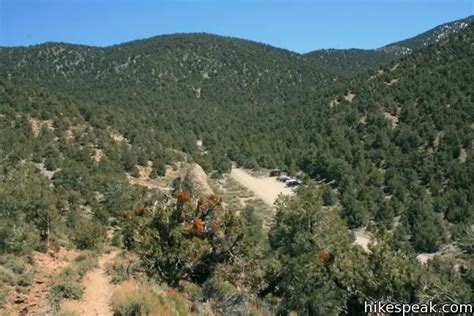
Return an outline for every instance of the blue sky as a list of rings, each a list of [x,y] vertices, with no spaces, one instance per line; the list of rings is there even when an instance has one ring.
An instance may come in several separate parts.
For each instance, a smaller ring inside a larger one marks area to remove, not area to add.
[[[442,23],[462,18],[473,14],[474,0],[289,0],[189,0],[185,1],[135,0],[0,0],[0,46],[12,46],[36,44],[48,41],[77,43],[100,46],[104,46],[157,35],[182,32],[205,32],[254,40],[299,52],[305,52],[322,48],[376,48],[386,44],[413,36]]]

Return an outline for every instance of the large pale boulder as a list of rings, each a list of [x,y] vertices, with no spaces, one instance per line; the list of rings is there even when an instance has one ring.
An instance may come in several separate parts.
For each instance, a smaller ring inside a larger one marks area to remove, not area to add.
[[[191,184],[194,192],[201,196],[210,196],[214,194],[207,180],[207,176],[203,169],[199,164],[193,163],[189,168],[187,172],[185,177],[185,181]]]

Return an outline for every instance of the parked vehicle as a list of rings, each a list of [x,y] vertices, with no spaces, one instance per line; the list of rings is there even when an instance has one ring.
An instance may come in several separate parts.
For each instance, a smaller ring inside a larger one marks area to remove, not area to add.
[[[277,177],[277,180],[283,182],[285,182],[289,180],[290,178],[290,177],[283,175],[281,175]]]
[[[270,177],[276,177],[281,176],[281,171],[277,169],[270,171]]]
[[[287,186],[290,187],[295,187],[300,185],[302,183],[298,180],[294,179],[290,179],[286,181]]]

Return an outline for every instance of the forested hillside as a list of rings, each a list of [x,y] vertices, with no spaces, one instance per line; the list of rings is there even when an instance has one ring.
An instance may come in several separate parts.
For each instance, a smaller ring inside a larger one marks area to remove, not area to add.
[[[474,25],[467,22],[461,28],[384,66],[344,79],[336,69],[348,62],[359,72],[374,65],[364,51],[354,51],[361,56],[342,55],[339,66],[256,43],[202,34],[166,36],[104,48],[59,44],[45,44],[26,48],[0,48],[0,281],[0,303],[11,293],[20,295],[32,285],[31,268],[17,269],[12,263],[20,257],[26,268],[32,261],[31,252],[65,247],[98,250],[107,238],[137,261],[132,268],[116,264],[110,273],[120,281],[145,277],[178,290],[192,306],[195,314],[210,303],[215,314],[283,314],[334,315],[359,312],[364,300],[380,300],[410,303],[432,300],[439,303],[472,302],[473,285],[474,165],[473,49]],[[259,209],[233,210],[216,195],[204,196],[177,172],[181,162],[198,162],[215,179],[230,171],[232,162],[251,169],[278,168],[292,175],[299,173],[306,183],[294,197],[284,197],[277,203],[275,217],[269,229],[264,229]],[[56,306],[61,299],[70,298],[82,275],[69,271],[60,287],[51,287],[50,299]],[[367,252],[353,244],[352,228],[366,229],[375,237]],[[415,260],[419,253],[442,254],[424,265]],[[165,176],[175,176],[163,188]],[[387,61],[374,56],[376,63]]]
[[[144,106],[181,106],[188,103],[200,103],[211,102],[223,104],[251,103],[261,101],[284,100],[317,90],[336,79],[321,63],[303,56],[269,46],[248,41],[205,34],[179,34],[156,37],[103,48],[51,43],[25,48],[0,48],[1,76],[10,80],[25,82],[74,95],[80,98],[87,98],[95,102],[134,107]]]
[[[414,37],[384,46],[379,50],[387,51],[391,51],[397,54],[405,54],[410,51],[425,47],[443,40],[447,38],[450,34],[455,33],[461,30],[467,26],[473,21],[474,17],[472,15],[463,19],[451,22],[445,23],[425,32]]]
[[[136,83],[129,88],[133,93],[126,99],[120,98],[121,106],[109,102],[128,89],[108,87],[105,91],[97,82],[89,83],[87,89],[73,79],[76,96],[83,92],[87,97],[71,108],[97,133],[112,128],[139,149],[126,152],[130,160],[127,172],[133,170],[133,162],[139,161],[143,164],[159,155],[163,155],[163,148],[172,148],[188,153],[208,171],[217,170],[221,173],[229,170],[230,160],[253,169],[259,166],[278,168],[292,172],[303,170],[312,177],[331,183],[338,191],[344,214],[352,227],[364,226],[375,219],[382,219],[388,225],[412,206],[406,198],[407,193],[428,190],[428,213],[446,213],[444,218],[454,224],[463,222],[452,234],[431,235],[432,240],[412,244],[420,251],[435,251],[446,237],[460,235],[469,219],[472,187],[470,181],[473,130],[472,95],[472,25],[461,31],[374,73],[357,77],[344,83],[346,87],[321,85],[317,92],[305,93],[301,85],[301,94],[280,88],[276,89],[280,95],[289,94],[287,98],[275,99],[262,92],[254,102],[243,101],[242,94],[235,96],[231,90],[249,92],[252,88],[237,87],[224,79],[215,79],[213,97],[186,96],[186,91],[177,96],[174,88],[162,89],[168,93],[169,101],[149,96],[146,83],[140,81],[140,73],[132,77],[133,66],[124,70],[129,79],[136,78]],[[59,115],[52,111],[55,103],[64,106],[62,101],[42,101],[50,107],[39,106],[30,96],[27,113],[39,119],[53,121],[53,125],[64,126]],[[61,90],[67,91],[68,74],[63,80],[55,79],[57,73],[42,84],[49,90],[59,82],[65,82]],[[92,133],[80,135],[92,139],[90,147],[104,142]],[[290,53],[272,50],[265,60],[271,61],[271,54],[286,56]],[[136,42],[117,49],[129,52],[136,47]],[[182,70],[194,76],[201,72],[183,66]],[[207,152],[203,153],[195,145],[201,139]],[[219,92],[215,87],[226,85],[228,93]],[[252,81],[256,94],[259,80],[257,75]],[[433,227],[441,224],[435,217],[429,220]],[[95,96],[100,99],[103,94],[106,101],[88,101]],[[121,85],[123,81],[119,69],[116,82]],[[16,107],[11,105],[8,110],[14,118]],[[254,60],[254,66],[265,67],[265,63]],[[83,77],[82,72],[72,71],[71,76]],[[134,97],[149,98],[149,102],[136,101]],[[231,40],[217,39],[229,45],[233,45]],[[145,45],[140,52],[145,57],[147,50]],[[197,45],[203,50],[213,46]],[[32,47],[32,52],[38,53],[38,47]],[[266,76],[272,83],[276,78]],[[169,58],[179,55],[168,53]],[[275,67],[277,74],[282,65]]]
[[[348,88],[354,97],[351,102],[345,101],[342,93],[339,98],[342,102],[334,106],[329,119],[330,129],[328,143],[321,142],[314,156],[305,160],[304,169],[315,177],[328,181],[333,180],[337,183],[344,214],[352,226],[365,225],[369,219],[377,219],[388,224],[400,214],[403,229],[411,228],[411,240],[414,247],[421,251],[435,251],[445,238],[457,239],[469,235],[472,222],[472,157],[473,143],[472,79],[472,40],[473,30],[472,25],[462,31],[377,72],[373,76],[356,78]],[[446,220],[450,224],[443,226],[440,219]]]
[[[335,72],[347,76],[352,76],[373,68],[387,64],[419,49],[435,43],[447,37],[449,34],[457,32],[465,27],[473,21],[473,16],[463,19],[443,24],[416,36],[402,41],[386,45],[377,49],[328,49],[318,50],[305,54],[324,63]]]

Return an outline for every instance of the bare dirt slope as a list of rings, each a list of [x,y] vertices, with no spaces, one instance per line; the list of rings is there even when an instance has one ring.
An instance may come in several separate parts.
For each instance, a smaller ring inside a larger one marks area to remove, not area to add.
[[[363,229],[356,229],[352,231],[354,233],[355,239],[356,237],[355,243],[362,247],[365,251],[369,251],[369,250],[368,246],[371,240],[371,235]]]
[[[69,265],[79,253],[77,251],[61,248],[58,253],[46,253],[34,252],[33,255],[34,261],[36,266],[32,285],[28,289],[26,293],[15,293],[14,306],[8,306],[4,309],[0,308],[0,315],[30,315],[39,315],[46,314],[51,309],[47,299],[48,288],[51,284],[54,274],[61,269]]]
[[[272,206],[280,194],[287,195],[291,195],[295,193],[290,188],[286,187],[284,183],[278,181],[273,177],[255,177],[249,174],[245,169],[239,168],[233,168],[230,175],[232,178],[251,191],[259,198],[269,205]]]
[[[82,299],[78,301],[71,300],[63,303],[62,308],[63,311],[72,311],[80,315],[88,315],[92,316],[97,315],[103,316],[108,315],[113,315],[112,310],[110,305],[110,301],[114,287],[105,271],[105,265],[113,260],[116,256],[116,252],[112,252],[107,254],[104,254],[99,258],[98,267],[87,273],[83,280],[83,285],[85,288],[84,294]]]

